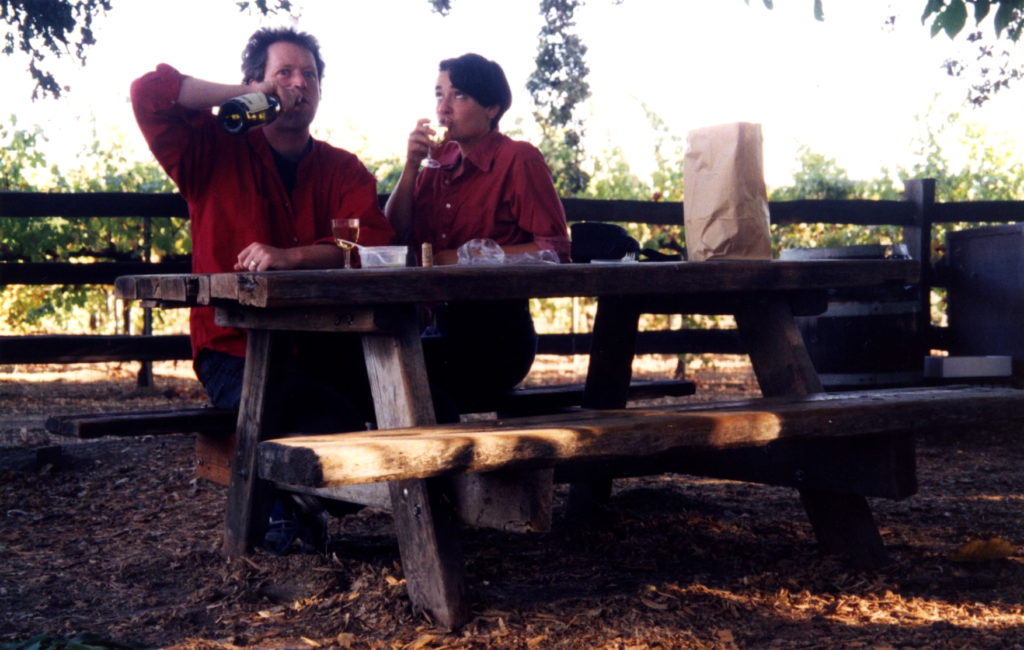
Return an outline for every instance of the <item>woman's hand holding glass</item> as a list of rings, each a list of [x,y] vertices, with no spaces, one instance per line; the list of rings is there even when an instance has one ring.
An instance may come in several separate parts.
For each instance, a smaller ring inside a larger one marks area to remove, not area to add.
[[[440,164],[435,157],[436,149],[442,145],[447,138],[447,129],[442,126],[436,132],[430,125],[430,119],[419,119],[415,129],[410,135],[408,149],[408,157],[418,165],[424,161],[427,168],[438,168]]]

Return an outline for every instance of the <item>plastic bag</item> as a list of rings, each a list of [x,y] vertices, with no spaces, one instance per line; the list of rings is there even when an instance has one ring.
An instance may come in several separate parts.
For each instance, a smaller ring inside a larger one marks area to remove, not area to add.
[[[492,239],[472,239],[463,244],[457,251],[459,264],[477,265],[490,265],[503,264],[505,259],[505,254],[502,248]]]
[[[474,239],[468,241],[457,250],[459,264],[476,265],[521,264],[554,263],[559,263],[557,255],[553,251],[547,250],[533,251],[506,255],[503,249],[493,239]]]

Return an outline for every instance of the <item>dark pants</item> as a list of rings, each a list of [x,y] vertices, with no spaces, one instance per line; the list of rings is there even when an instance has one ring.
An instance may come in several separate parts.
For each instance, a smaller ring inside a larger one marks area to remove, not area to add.
[[[527,300],[447,303],[433,307],[433,324],[425,331],[423,339],[424,351],[438,422],[458,422],[458,415],[492,403],[494,398],[509,391],[522,381],[530,370],[536,353],[537,339]]]
[[[301,433],[323,433],[362,430],[375,419],[360,343],[355,336],[314,334],[295,337],[281,386],[282,419],[279,424],[281,431]],[[240,404],[245,359],[218,351],[203,349],[194,364],[197,375],[214,406],[222,408],[238,408]]]

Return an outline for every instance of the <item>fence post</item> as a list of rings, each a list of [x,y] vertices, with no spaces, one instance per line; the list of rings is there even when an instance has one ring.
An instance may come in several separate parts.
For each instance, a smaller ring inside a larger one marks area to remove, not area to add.
[[[930,348],[931,332],[931,297],[933,278],[931,251],[933,216],[933,208],[935,204],[936,186],[936,179],[912,179],[904,181],[904,198],[914,206],[914,225],[904,228],[904,242],[907,246],[912,257],[921,261],[921,275],[917,324],[919,351],[922,358],[927,354]]]
[[[141,360],[137,380],[137,388],[144,389],[152,388],[154,384],[153,375],[153,365],[151,360]],[[151,262],[152,235],[151,218],[147,216],[143,218],[143,261],[147,263]],[[142,335],[147,336],[152,335],[152,310],[148,307],[143,307],[143,328]]]

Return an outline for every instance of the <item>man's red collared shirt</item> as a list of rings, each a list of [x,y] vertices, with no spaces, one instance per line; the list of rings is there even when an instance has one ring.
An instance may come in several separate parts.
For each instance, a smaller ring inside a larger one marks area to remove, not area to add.
[[[254,241],[282,248],[332,242],[330,219],[356,217],[361,219],[360,243],[371,245],[389,244],[394,233],[377,204],[376,181],[355,155],[314,139],[310,151],[298,164],[296,184],[290,196],[277,172],[271,148],[260,128],[239,137],[222,132],[212,112],[187,110],[176,103],[184,75],[168,65],[163,65],[134,82],[130,92],[137,121],[156,159],[177,185],[189,208],[193,270],[197,273],[232,272],[239,252]],[[244,331],[215,325],[212,308],[194,308],[191,317],[193,355],[204,347],[244,357],[245,344]]]

